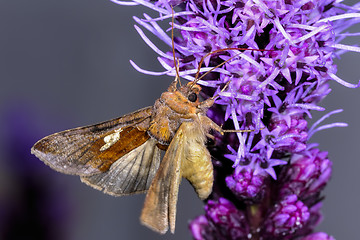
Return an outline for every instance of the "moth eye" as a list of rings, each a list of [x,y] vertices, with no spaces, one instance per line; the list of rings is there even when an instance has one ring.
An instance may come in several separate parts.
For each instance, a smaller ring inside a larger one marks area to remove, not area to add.
[[[191,93],[190,95],[189,93],[188,99],[189,101],[194,102],[197,100],[197,94],[193,93]]]

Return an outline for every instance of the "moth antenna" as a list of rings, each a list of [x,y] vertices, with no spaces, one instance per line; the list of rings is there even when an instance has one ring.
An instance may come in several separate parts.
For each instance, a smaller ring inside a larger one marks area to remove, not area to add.
[[[179,70],[180,61],[181,60],[177,59],[177,68],[176,66],[177,76],[176,77],[180,87],[182,86],[181,83],[180,79]]]
[[[231,80],[229,80],[225,85],[220,91],[221,92],[219,92],[215,95],[210,98],[211,99],[213,100],[214,99],[218,97],[220,93],[221,93],[226,90],[226,89],[229,85],[231,82]]]
[[[179,83],[180,88],[181,86],[181,81],[178,79],[181,78],[177,75],[176,75],[174,80],[171,84],[168,89],[168,91],[172,92],[177,90],[177,83]],[[176,66],[176,67],[178,71],[178,66]],[[179,64],[179,60],[177,59],[178,60],[178,64]]]
[[[179,61],[180,60],[176,61],[175,53],[174,40],[174,13],[173,6],[171,6],[172,12],[172,26],[171,31],[172,47],[173,57],[174,65],[176,73],[175,81],[179,82],[180,88],[181,86],[181,85],[179,73]]]
[[[194,85],[195,84],[209,73],[213,71],[215,69],[220,67],[240,54],[240,53],[235,55],[231,57],[227,60],[212,68],[208,71],[199,77],[201,67],[203,62],[204,62],[205,58],[215,53],[216,53],[229,50],[236,50],[243,51],[247,50],[258,51],[275,51],[273,50],[258,49],[242,48],[222,48],[224,49],[219,49],[208,53],[202,57],[198,65],[197,74],[196,72],[195,79],[192,85]]]

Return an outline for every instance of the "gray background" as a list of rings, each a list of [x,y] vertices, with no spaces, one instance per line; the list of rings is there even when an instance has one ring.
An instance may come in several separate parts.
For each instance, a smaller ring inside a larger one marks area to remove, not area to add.
[[[0,123],[4,131],[9,130],[9,116],[19,116],[19,120],[26,130],[14,127],[21,132],[17,137],[21,143],[21,137],[29,133],[36,135],[32,141],[57,131],[107,120],[152,104],[155,100],[166,88],[172,79],[168,77],[153,77],[141,74],[132,68],[128,60],[132,59],[140,66],[147,70],[159,71],[163,70],[155,59],[156,55],[141,39],[133,27],[132,15],[139,16],[144,12],[151,13],[151,11],[141,6],[130,7],[117,5],[105,0],[65,0],[61,1],[49,0],[0,0]],[[62,175],[54,172],[47,167],[33,163],[41,169],[38,180],[48,184],[50,188],[58,190],[59,194],[68,204],[64,230],[65,240],[85,239],[89,240],[104,239],[190,239],[187,227],[188,220],[203,213],[202,204],[186,181],[181,185],[179,198],[176,231],[175,235],[160,236],[140,225],[138,220],[144,197],[142,195],[117,198],[105,195],[82,184],[77,177]],[[317,133],[310,141],[320,143],[320,150],[329,151],[329,155],[333,162],[333,177],[325,192],[326,197],[323,209],[325,219],[318,229],[333,235],[338,239],[355,239],[359,236],[360,216],[359,200],[360,190],[358,177],[360,168],[359,155],[360,115],[358,109],[359,89],[349,89],[332,82],[333,91],[321,104],[329,111],[343,107],[344,111],[326,122],[344,121],[349,124],[349,128],[338,128]],[[0,202],[13,194],[19,186],[6,160],[8,135],[0,134]],[[338,75],[349,82],[356,83],[360,77],[359,63],[360,55],[349,53],[338,60]],[[314,119],[318,119],[323,113],[314,113]],[[352,43],[359,42],[359,38],[353,38]]]

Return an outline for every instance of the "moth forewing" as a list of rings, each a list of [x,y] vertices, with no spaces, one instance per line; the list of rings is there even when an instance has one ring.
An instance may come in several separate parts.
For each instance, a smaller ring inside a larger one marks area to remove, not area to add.
[[[67,174],[85,176],[89,176],[106,171],[109,166],[123,155],[125,151],[132,150],[148,140],[149,136],[147,136],[145,130],[138,129],[147,129],[150,119],[152,108],[148,107],[122,117],[107,121],[98,124],[71,129],[50,135],[40,140],[32,147],[31,152],[46,164],[55,170]],[[106,145],[105,139],[121,129],[129,129],[120,133],[120,137],[117,142],[112,142],[108,148],[102,151]],[[134,135],[138,141],[134,145]]]
[[[208,126],[202,127],[200,122],[196,121],[191,121],[182,123],[171,142],[164,156],[159,168],[147,193],[140,219],[143,224],[160,233],[165,233],[169,227],[173,234],[175,230],[175,225],[177,204],[179,185],[182,177],[186,178],[190,182],[201,199],[206,199],[212,191],[213,181],[213,169],[210,154],[205,145],[206,138],[205,133],[209,129]]]
[[[169,226],[172,233],[175,231],[176,206],[178,195],[179,186],[181,179],[181,175],[180,171],[181,165],[181,161],[184,157],[184,133],[182,127],[184,123],[183,123],[172,140],[165,154],[146,196],[140,219],[142,223],[153,230],[163,234],[168,230]]]

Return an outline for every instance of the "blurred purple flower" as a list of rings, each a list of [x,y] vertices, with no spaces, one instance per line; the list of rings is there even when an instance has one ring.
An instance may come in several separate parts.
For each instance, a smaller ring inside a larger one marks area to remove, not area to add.
[[[300,239],[301,240],[335,240],[334,238],[330,236],[325,233],[321,232],[317,232],[319,233],[314,233],[309,235],[305,237]]]
[[[131,61],[132,65],[139,71],[147,74],[176,76],[172,51],[163,52],[146,36],[142,29],[146,29],[171,47],[172,40],[157,22],[172,18],[172,7],[176,7],[174,29],[180,34],[174,40],[175,55],[179,62],[180,77],[193,81],[202,57],[213,51],[229,48],[244,48],[248,50],[229,50],[219,51],[206,57],[200,69],[201,74],[212,70],[198,82],[203,88],[202,94],[205,98],[218,94],[217,102],[208,112],[208,116],[227,129],[250,129],[255,131],[235,134],[215,135],[215,143],[209,148],[214,159],[215,182],[213,192],[205,207],[205,215],[197,218],[189,225],[195,239],[332,239],[324,233],[312,234],[313,229],[320,221],[321,191],[329,180],[331,173],[331,163],[326,153],[317,149],[317,144],[310,144],[309,139],[316,131],[334,127],[345,127],[346,123],[334,123],[317,127],[324,119],[342,110],[331,111],[309,127],[307,121],[311,116],[311,111],[325,111],[318,103],[330,93],[329,81],[335,81],[346,87],[355,88],[360,85],[348,83],[336,75],[337,68],[332,60],[349,51],[360,52],[360,47],[341,44],[344,37],[360,35],[359,33],[348,33],[343,31],[360,21],[360,2],[354,6],[346,6],[339,1],[327,0],[292,1],[288,0],[271,1],[263,0],[171,0],[133,0],[129,2],[110,0],[121,5],[143,5],[160,14],[157,18],[145,14],[143,19],[135,17],[135,28],[147,44],[159,55],[158,61],[165,68],[165,72],[153,72],[142,69]],[[219,90],[230,81],[224,92]]]
[[[2,160],[2,165],[6,170],[6,176],[2,176],[8,181],[4,184],[5,189],[0,196],[0,239],[32,239],[45,240],[50,239],[59,240],[66,239],[70,224],[70,207],[65,190],[61,189],[56,181],[56,174],[51,171],[47,171],[46,167],[34,156],[29,152],[35,141],[41,137],[41,132],[36,129],[44,129],[43,120],[39,120],[37,115],[24,104],[20,104],[11,104],[8,110],[4,112],[4,130],[0,135],[2,146],[0,146],[4,151],[5,156]]]

